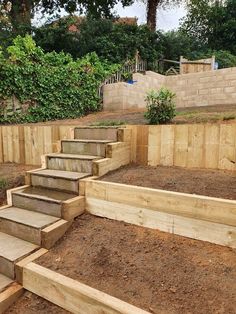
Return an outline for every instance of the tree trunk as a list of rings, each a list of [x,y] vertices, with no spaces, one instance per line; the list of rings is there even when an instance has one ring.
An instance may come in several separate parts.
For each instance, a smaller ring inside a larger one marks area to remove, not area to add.
[[[24,34],[30,31],[31,27],[31,18],[32,4],[32,0],[14,0],[16,1],[12,1],[12,8],[10,12],[11,23],[13,27],[13,32],[19,34]]]
[[[160,0],[148,0],[147,3],[147,24],[151,31],[156,31],[156,24],[157,12],[157,8],[160,2]]]

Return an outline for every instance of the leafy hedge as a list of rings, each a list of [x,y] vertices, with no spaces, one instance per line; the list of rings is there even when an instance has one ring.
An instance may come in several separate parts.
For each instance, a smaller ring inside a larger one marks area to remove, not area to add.
[[[105,63],[100,61],[96,54],[92,53],[74,61],[69,54],[52,52],[46,54],[39,46],[38,48],[30,35],[23,38],[19,36],[14,40],[14,45],[8,47],[6,57],[0,50],[0,98],[1,110],[3,113],[5,100],[14,95],[21,103],[29,103],[31,104],[27,112],[15,113],[9,118],[5,118],[0,114],[0,122],[5,123],[11,123],[34,122],[68,118],[75,118],[100,109],[100,100],[98,94],[98,89],[103,79],[117,69],[117,66],[110,66]]]
[[[74,58],[83,56],[94,51],[102,60],[107,60],[111,63],[121,63],[128,59],[132,59],[135,55],[136,51],[138,50],[142,58],[151,62],[159,58],[161,54],[161,46],[160,44],[161,32],[151,32],[148,27],[144,25],[139,26],[137,25],[117,24],[114,20],[85,18],[80,25],[75,17],[61,18],[55,23],[50,23],[38,28],[34,29],[34,38],[38,45],[47,51],[63,51],[71,53]],[[76,25],[79,31],[73,33],[69,30],[71,25]]]

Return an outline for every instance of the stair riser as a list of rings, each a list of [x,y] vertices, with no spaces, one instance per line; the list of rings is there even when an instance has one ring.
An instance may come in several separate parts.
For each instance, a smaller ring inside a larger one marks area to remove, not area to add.
[[[15,277],[14,267],[14,263],[2,257],[0,257],[0,273],[1,273],[6,276],[12,279],[16,278]]]
[[[104,128],[98,129],[93,129],[87,128],[89,129],[84,128],[78,129],[76,128],[74,132],[74,138],[76,139],[80,139],[99,140],[108,140],[117,141],[117,129],[108,129]]]
[[[51,157],[47,157],[47,168],[53,170],[59,170],[77,172],[92,173],[92,160],[87,160],[71,159]]]
[[[31,174],[31,182],[32,186],[41,187],[59,190],[67,192],[72,192],[76,194],[79,194],[79,180],[68,180],[60,178],[56,178],[48,177],[37,175]]]
[[[104,158],[106,155],[106,144],[96,143],[87,143],[69,142],[62,142],[62,153],[74,154],[85,155],[103,156]]]
[[[0,231],[10,235],[32,243],[37,245],[41,245],[41,230],[33,227],[20,224],[16,222],[1,218],[0,221]]]
[[[54,202],[49,202],[45,200],[41,200],[32,198],[25,197],[24,195],[18,195],[13,193],[12,196],[13,206],[25,209],[32,211],[38,212],[56,217],[61,217],[61,204],[53,203]]]

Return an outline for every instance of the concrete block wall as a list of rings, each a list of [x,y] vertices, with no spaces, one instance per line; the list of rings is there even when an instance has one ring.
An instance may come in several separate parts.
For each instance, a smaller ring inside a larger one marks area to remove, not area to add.
[[[105,85],[103,88],[103,104],[104,110],[116,110],[136,108],[142,108],[146,107],[145,102],[146,93],[151,89],[158,89],[165,85],[165,76],[152,72],[148,71],[146,75],[144,75],[137,73],[133,75],[133,81],[138,81],[133,84],[128,84],[123,82],[112,84]]]
[[[170,76],[165,76],[149,71],[147,71],[145,75],[137,73],[132,77],[137,82],[132,85],[123,82],[104,86],[104,110],[113,110],[137,108],[146,108],[145,100],[146,94],[150,89],[158,89],[161,87],[166,87],[172,90],[176,95],[176,107],[191,107],[232,104],[236,104],[236,67],[233,68],[230,68],[213,71],[194,73]]]

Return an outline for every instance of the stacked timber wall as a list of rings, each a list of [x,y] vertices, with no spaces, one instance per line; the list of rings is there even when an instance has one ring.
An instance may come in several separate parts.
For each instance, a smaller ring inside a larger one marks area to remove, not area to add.
[[[156,166],[156,165],[204,168],[209,169],[217,169],[236,170],[236,124],[208,124],[170,125],[150,126],[146,125],[132,126],[127,126],[127,128],[132,130],[131,135],[131,159],[138,164]],[[44,126],[4,126],[0,127],[0,163],[7,162],[23,163],[29,165],[41,165],[41,155],[57,151],[57,142],[62,139],[68,138],[73,138],[73,125],[57,126],[58,125]]]
[[[172,90],[176,95],[176,105],[178,108],[185,107],[195,107],[202,106],[236,104],[236,67],[233,68],[230,68],[212,71],[169,76],[164,76],[147,70],[146,75],[138,74],[140,73],[134,74],[134,80],[138,82],[132,85],[125,83],[117,83],[104,86],[103,96],[104,108],[106,110],[112,110],[136,108],[146,108],[145,100],[146,94],[150,89],[159,89],[162,85]]]
[[[139,164],[155,166],[159,165],[168,166],[177,166],[189,168],[223,169],[230,170],[236,170],[236,124],[225,124],[206,124],[172,125],[150,126],[127,126],[132,129],[131,152],[132,161]]]
[[[0,127],[0,163],[7,162],[12,162],[25,164],[30,165],[41,165],[41,155],[42,155],[56,151],[56,146],[58,141],[62,139],[69,138],[73,138],[73,129],[74,127],[70,125],[64,126],[50,125],[52,126],[21,126],[16,125],[12,126],[4,126]]]

